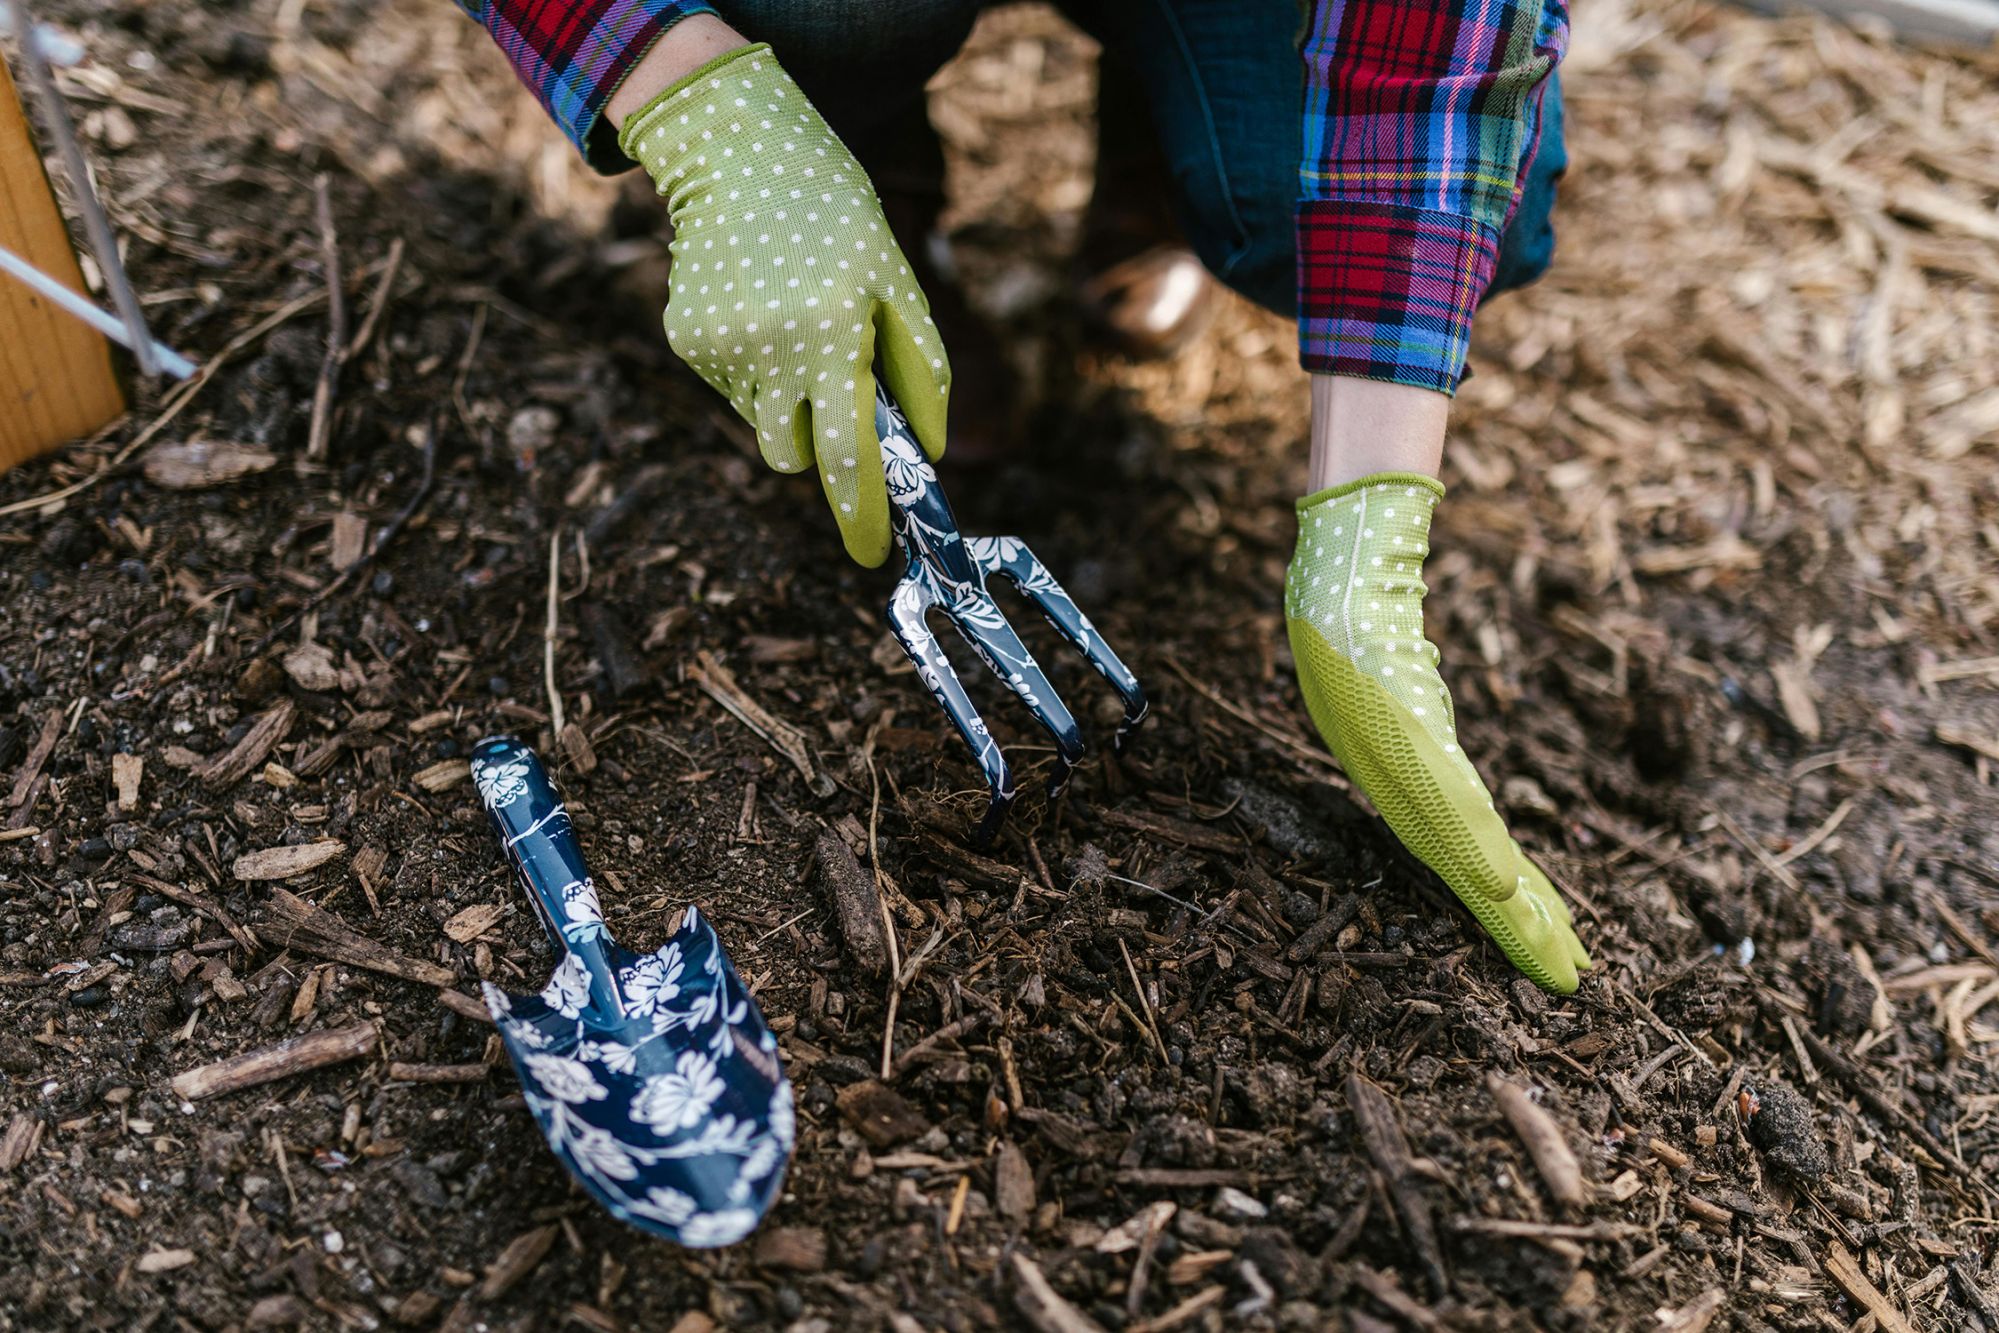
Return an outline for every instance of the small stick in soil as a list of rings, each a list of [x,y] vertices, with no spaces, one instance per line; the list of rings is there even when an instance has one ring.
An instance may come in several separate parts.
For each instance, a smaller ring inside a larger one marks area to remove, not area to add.
[[[841,934],[849,951],[868,975],[879,975],[889,961],[879,886],[860,865],[851,848],[838,833],[828,828],[820,834],[815,848],[822,890],[832,897]]]
[[[1554,1117],[1519,1087],[1492,1074],[1487,1080],[1487,1088],[1507,1120],[1526,1147],[1550,1194],[1565,1208],[1580,1209],[1587,1203],[1588,1189],[1579,1164]]]
[[[216,903],[201,894],[146,875],[132,874],[129,879],[215,920],[245,952],[246,960],[257,952],[257,940]]]
[[[1391,1198],[1402,1217],[1432,1289],[1440,1299],[1449,1289],[1432,1213],[1416,1182],[1411,1155],[1402,1127],[1386,1094],[1356,1071],[1348,1074],[1344,1086],[1365,1147],[1383,1176]]]
[[[1089,1318],[1053,1289],[1037,1264],[1020,1251],[1014,1251],[1010,1256],[1015,1278],[1014,1298],[1016,1307],[1025,1320],[1041,1333],[1104,1333],[1102,1326]]]
[[[565,726],[564,708],[556,676],[556,650],[559,633],[559,590],[560,530],[559,524],[550,536],[544,635],[544,680],[553,732],[560,738]]]
[[[231,749],[200,764],[192,771],[195,777],[211,787],[226,788],[234,785],[253,771],[261,767],[277,744],[285,738],[294,720],[295,708],[289,700],[284,700],[263,714]]]
[[[1875,1318],[1878,1328],[1884,1333],[1915,1333],[1914,1329],[1898,1308],[1869,1279],[1857,1260],[1838,1240],[1832,1240],[1822,1264],[1825,1271],[1846,1294]]]
[[[398,535],[428,498],[434,484],[438,434],[435,419],[425,424],[421,475],[417,487],[403,507],[381,530],[379,535],[359,559],[344,569],[308,599],[306,603],[267,631],[243,657],[248,659],[257,657],[302,618],[316,610],[337,593],[357,574],[369,567]]]
[[[393,1081],[420,1083],[471,1083],[484,1082],[493,1067],[482,1063],[458,1064],[442,1064],[391,1062],[388,1067],[389,1078]]]
[[[359,329],[343,351],[340,359],[343,365],[361,354],[371,342],[378,323],[385,311],[393,292],[405,251],[405,241],[399,236],[393,240],[385,262],[385,267]]]
[[[485,1003],[454,989],[444,988],[438,992],[438,1000],[441,1006],[470,1021],[491,1025],[492,1017]]]
[[[1363,1265],[1356,1267],[1355,1280],[1373,1298],[1410,1326],[1431,1333],[1439,1333],[1447,1327],[1438,1316],[1402,1291],[1391,1274],[1378,1272]]]
[[[64,708],[53,708],[45,718],[38,738],[18,770],[8,803],[11,808],[22,808],[61,735]]]
[[[899,1075],[939,1046],[965,1035],[982,1025],[989,1017],[984,1011],[969,1014],[944,1026],[907,1049],[895,1058],[892,1073]]]
[[[379,1034],[372,1024],[362,1023],[343,1028],[317,1031],[283,1041],[269,1047],[197,1068],[172,1079],[172,1090],[182,1099],[194,1101],[226,1094],[287,1077],[363,1057],[375,1049]]]
[[[314,394],[308,440],[308,457],[315,461],[323,460],[328,454],[334,401],[338,391],[339,372],[347,346],[348,337],[347,318],[337,234],[331,206],[328,175],[320,172],[314,183],[315,207],[329,310],[325,349]]]
[[[1144,1029],[1150,1037],[1152,1044],[1164,1067],[1170,1067],[1170,1060],[1153,1017],[1151,1006],[1147,998],[1124,940],[1120,937],[1117,941],[1144,1018]]]
[[[279,945],[397,977],[445,989],[452,987],[457,979],[456,974],[441,965],[405,957],[352,930],[332,914],[280,888],[273,889],[265,920],[271,925],[265,936]]]
[[[1650,1234],[1646,1228],[1635,1224],[1601,1222],[1585,1224],[1542,1223],[1528,1220],[1467,1215],[1450,1219],[1449,1226],[1454,1232],[1540,1240],[1564,1240],[1582,1242],[1610,1242],[1641,1238]]]

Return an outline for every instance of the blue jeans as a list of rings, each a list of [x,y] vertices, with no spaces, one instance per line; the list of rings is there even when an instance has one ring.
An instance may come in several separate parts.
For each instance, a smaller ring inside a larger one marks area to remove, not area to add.
[[[1302,67],[1297,49],[1298,11],[1292,0],[1060,0],[1065,13],[1138,75],[1170,176],[1175,210],[1182,234],[1210,272],[1241,294],[1276,312],[1293,316],[1296,306],[1294,211],[1302,150]],[[767,41],[834,127],[870,166],[863,144],[896,119],[923,116],[923,84],[960,48],[986,0],[710,0],[724,19],[754,41]],[[1558,81],[1547,90],[1539,149],[1529,168],[1520,204],[1506,229],[1491,294],[1530,283],[1548,268],[1555,244],[1551,218],[1558,178],[1567,165]]]

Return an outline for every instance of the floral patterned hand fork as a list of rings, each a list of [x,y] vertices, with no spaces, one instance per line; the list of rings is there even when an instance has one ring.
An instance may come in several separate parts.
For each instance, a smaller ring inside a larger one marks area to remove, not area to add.
[[[915,663],[924,682],[974,752],[990,790],[990,803],[974,837],[981,847],[992,841],[1015,796],[1011,769],[926,622],[929,610],[941,607],[983,662],[1020,697],[1054,741],[1057,757],[1048,788],[1051,799],[1060,794],[1085,749],[1077,723],[984,585],[989,575],[1004,574],[1121,694],[1126,712],[1113,743],[1116,749],[1147,714],[1145,691],[1055,579],[1018,538],[963,538],[931,465],[886,389],[877,387],[876,422],[885,467],[892,528],[908,563],[887,608],[891,630]]]
[[[536,996],[511,995],[488,983],[484,995],[519,1078],[524,1097],[554,1152],[585,1190],[618,1219],[691,1247],[716,1247],[738,1241],[757,1225],[779,1190],[795,1137],[792,1088],[783,1072],[775,1040],[706,921],[689,905],[678,928],[655,953],[634,956],[610,940],[570,819],[536,755],[518,740],[500,736],[479,742],[470,760],[473,778],[506,852],[559,955],[551,982]]]

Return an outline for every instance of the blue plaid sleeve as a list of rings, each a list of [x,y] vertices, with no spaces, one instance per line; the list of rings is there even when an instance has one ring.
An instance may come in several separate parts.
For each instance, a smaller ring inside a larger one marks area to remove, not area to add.
[[[1297,222],[1301,362],[1310,370],[1386,380],[1452,393],[1463,374],[1472,316],[1494,272],[1502,231],[1511,215],[1538,137],[1542,93],[1568,41],[1567,0],[1313,0],[1302,47],[1306,73],[1305,130]]]
[[[485,26],[524,82],[593,168],[610,175],[634,165],[617,147],[615,130],[602,118],[604,109],[626,76],[663,32],[688,15],[715,12],[707,0],[456,0],[460,8]]]

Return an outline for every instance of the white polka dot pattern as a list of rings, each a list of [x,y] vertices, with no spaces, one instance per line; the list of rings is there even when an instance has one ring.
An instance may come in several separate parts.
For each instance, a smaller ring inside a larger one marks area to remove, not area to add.
[[[1384,474],[1354,486],[1339,488],[1300,505],[1298,542],[1286,581],[1286,615],[1314,625],[1330,646],[1376,680],[1432,734],[1475,782],[1479,778],[1458,747],[1452,701],[1438,672],[1439,650],[1425,637],[1422,604],[1426,589],[1421,576],[1432,512],[1443,492],[1437,481],[1416,475]]]
[[[673,221],[671,291],[663,322],[672,349],[754,426],[766,463],[782,472],[817,471],[851,556],[870,567],[885,560],[890,542],[883,467],[873,424],[876,359],[926,453],[942,454],[950,368],[928,308],[865,173],[764,45],[733,52],[668,90],[625,123],[619,143],[653,178]]]

